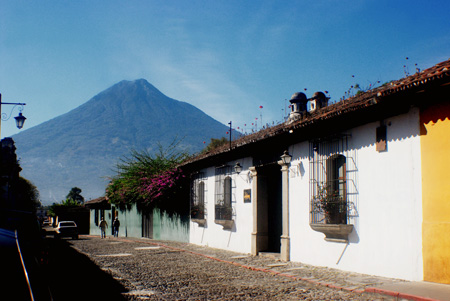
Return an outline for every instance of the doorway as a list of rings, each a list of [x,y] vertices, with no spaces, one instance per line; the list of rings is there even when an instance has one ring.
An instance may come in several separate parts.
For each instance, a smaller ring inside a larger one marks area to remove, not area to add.
[[[280,253],[282,229],[282,184],[281,169],[279,165],[275,163],[261,166],[258,170],[258,196],[258,228],[267,233],[267,244],[264,246],[262,245],[258,247],[259,251],[275,253]]]
[[[142,237],[153,239],[153,215],[151,211],[144,211],[146,212],[142,212]]]

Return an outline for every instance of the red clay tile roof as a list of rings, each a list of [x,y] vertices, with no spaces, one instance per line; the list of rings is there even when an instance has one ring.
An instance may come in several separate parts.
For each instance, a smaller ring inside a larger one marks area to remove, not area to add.
[[[422,71],[401,79],[394,81],[344,100],[330,105],[315,112],[309,113],[304,117],[290,124],[284,123],[264,129],[252,134],[244,136],[232,142],[233,149],[287,132],[292,129],[304,127],[323,120],[329,119],[333,117],[374,105],[385,97],[404,91],[415,89],[419,90],[424,87],[433,82],[442,81],[442,85],[450,84],[450,59]],[[193,156],[182,165],[191,163],[229,151],[229,144],[217,148],[210,152]]]
[[[106,201],[106,197],[98,197],[100,198],[93,199],[85,202],[85,206],[86,205],[98,204]]]

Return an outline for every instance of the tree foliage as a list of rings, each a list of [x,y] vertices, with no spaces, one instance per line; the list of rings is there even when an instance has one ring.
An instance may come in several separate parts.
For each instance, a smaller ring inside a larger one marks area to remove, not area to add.
[[[121,161],[117,166],[117,175],[111,179],[109,186],[107,187],[106,194],[111,203],[120,206],[135,204],[147,207],[156,206],[160,203],[168,200],[176,194],[181,180],[184,176],[181,170],[176,167],[188,157],[188,153],[179,151],[177,147],[177,143],[173,142],[169,147],[165,148],[159,144],[158,150],[155,154],[151,154],[147,151],[140,152],[132,149],[130,156],[122,158]]]
[[[202,153],[206,153],[211,151],[217,148],[227,144],[229,141],[227,138],[223,137],[219,139],[213,138],[212,137],[210,143],[203,149]]]
[[[84,203],[84,198],[81,194],[82,190],[81,189],[77,187],[73,187],[67,195],[65,200],[73,203],[82,204]]]
[[[38,190],[34,184],[28,180],[22,177],[19,177],[17,184],[16,190],[18,194],[17,195],[17,200],[18,204],[21,204],[22,209],[26,211],[32,212],[36,212],[36,208],[40,206],[41,204],[39,199],[40,195]]]
[[[73,187],[69,192],[66,197],[66,199],[61,201],[61,203],[54,203],[49,207],[48,214],[51,216],[57,216],[56,212],[58,211],[58,208],[65,207],[80,207],[84,204],[84,199],[81,195],[82,190],[81,189],[77,187]]]

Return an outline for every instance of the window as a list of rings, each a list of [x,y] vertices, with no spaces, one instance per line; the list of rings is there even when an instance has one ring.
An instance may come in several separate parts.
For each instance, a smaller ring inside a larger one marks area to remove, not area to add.
[[[205,219],[205,191],[206,189],[204,175],[203,173],[198,173],[192,176],[191,189],[191,219]]]
[[[318,139],[310,142],[310,185],[311,207],[311,224],[348,224],[349,212],[350,207],[355,207],[356,189],[354,179],[356,175],[355,150],[351,150],[348,145],[349,135],[338,135],[322,139]]]
[[[99,226],[99,209],[95,209],[94,214],[94,222],[96,226]]]
[[[328,158],[326,162],[327,163],[326,188],[327,197],[325,206],[326,212],[325,211],[326,223],[331,224],[347,224],[347,215],[346,172],[346,157],[340,154],[335,154]]]
[[[232,185],[231,170],[231,166],[225,166],[216,168],[215,182],[215,220],[232,220]]]
[[[98,226],[101,219],[104,219],[105,214],[105,210],[103,209],[95,209],[94,218],[95,225]]]
[[[348,236],[353,230],[353,220],[357,215],[357,208],[356,204],[357,196],[356,177],[357,173],[356,154],[356,150],[349,147],[349,143],[350,136],[342,134],[310,141],[310,225],[313,230],[321,232],[325,234],[325,240],[339,242],[348,242]]]

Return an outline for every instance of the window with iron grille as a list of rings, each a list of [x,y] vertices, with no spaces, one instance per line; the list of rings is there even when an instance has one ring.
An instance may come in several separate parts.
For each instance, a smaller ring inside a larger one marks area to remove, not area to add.
[[[206,195],[206,186],[205,182],[204,173],[200,172],[193,175],[191,182],[191,219],[205,219],[206,213],[205,199]]]
[[[215,220],[232,220],[232,180],[231,176],[232,174],[232,170],[231,166],[224,166],[216,168],[215,176]]]
[[[310,141],[310,182],[311,214],[310,218],[311,224],[346,224],[351,223],[351,218],[356,216],[356,202],[357,190],[355,178],[357,170],[355,156],[355,150],[349,148],[349,142],[350,136],[345,134]]]

